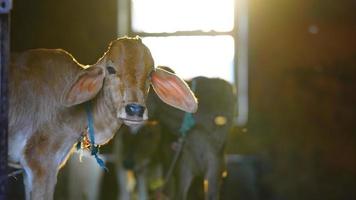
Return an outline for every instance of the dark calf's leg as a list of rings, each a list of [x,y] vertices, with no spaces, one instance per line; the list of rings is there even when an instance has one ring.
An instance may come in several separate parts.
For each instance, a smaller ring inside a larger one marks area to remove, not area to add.
[[[180,163],[179,169],[179,173],[178,189],[176,190],[176,194],[177,200],[187,200],[188,194],[188,192],[194,177],[193,174],[191,167],[189,167],[189,164],[185,163]]]
[[[209,161],[211,161],[208,165],[208,169],[206,175],[205,181],[207,181],[207,190],[205,195],[205,199],[208,200],[216,200],[220,199],[219,196],[221,184],[222,168],[223,167],[219,164],[222,163],[218,160],[221,160],[216,158]]]

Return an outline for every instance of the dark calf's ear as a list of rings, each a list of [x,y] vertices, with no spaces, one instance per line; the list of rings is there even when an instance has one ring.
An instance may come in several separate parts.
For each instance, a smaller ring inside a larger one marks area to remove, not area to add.
[[[190,89],[188,85],[180,78],[174,74],[164,70],[165,69],[157,68],[151,75],[151,83],[155,92],[162,101],[176,108],[183,110],[183,111],[193,113],[197,111],[198,105],[197,101],[193,93]]]
[[[95,97],[102,87],[104,78],[104,72],[102,68],[98,67],[90,67],[77,76],[77,78],[71,84],[63,95],[62,98],[62,103],[67,107],[79,104],[87,101]]]

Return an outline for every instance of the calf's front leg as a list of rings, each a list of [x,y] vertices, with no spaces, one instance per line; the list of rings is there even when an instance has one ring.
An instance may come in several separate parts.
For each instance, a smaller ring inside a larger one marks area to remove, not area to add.
[[[21,162],[25,172],[24,174],[26,195],[26,200],[53,200],[54,191],[57,180],[57,175],[60,167],[69,155],[70,151],[75,143],[73,142],[70,143],[63,138],[59,139],[49,137],[54,133],[47,134],[43,133],[38,133],[33,135],[28,141],[25,148],[23,158]]]
[[[216,200],[220,199],[220,193],[222,174],[222,164],[224,161],[220,158],[223,158],[223,156],[214,156],[209,159],[208,166],[207,164],[208,167],[205,179],[207,182],[207,190],[205,194],[205,200]]]
[[[184,200],[188,199],[188,193],[189,189],[191,186],[194,176],[192,170],[192,169],[189,164],[183,163],[181,162],[178,169],[179,173],[179,179],[177,187],[178,188],[176,192],[176,198],[174,199],[180,200]]]
[[[146,180],[146,176],[145,169],[144,171],[138,172],[137,175],[137,184],[139,200],[148,200],[148,187],[146,183],[147,182]]]
[[[25,173],[24,177],[25,181],[26,199],[27,200],[52,200],[53,198],[54,190],[57,179],[57,174],[58,170],[54,167],[49,167],[45,169],[41,167],[41,170],[40,168],[36,169],[32,168],[25,168]]]

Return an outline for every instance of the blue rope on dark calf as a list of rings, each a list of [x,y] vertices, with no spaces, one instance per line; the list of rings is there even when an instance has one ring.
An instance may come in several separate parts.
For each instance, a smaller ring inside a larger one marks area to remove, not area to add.
[[[169,181],[171,177],[176,164],[179,157],[182,151],[186,136],[188,132],[189,131],[195,126],[196,122],[192,113],[185,112],[185,114],[183,118],[182,123],[179,130],[180,136],[178,140],[178,145],[179,143],[178,149],[175,154],[166,174],[164,183],[161,187],[161,190],[164,190],[163,189]],[[191,89],[194,93],[196,89],[196,80],[193,79],[192,82]]]
[[[192,113],[185,112],[184,118],[183,118],[181,126],[179,130],[179,131],[183,137],[185,137],[187,133],[195,124],[195,120]],[[191,89],[194,93],[196,89],[196,80],[192,79]]]
[[[99,146],[97,145],[95,145],[95,140],[94,121],[91,109],[91,102],[89,101],[85,103],[85,108],[87,116],[88,126],[89,137],[91,145],[90,144],[91,155],[95,157],[96,160],[100,167],[104,169],[105,171],[109,171],[108,170],[106,167],[104,162],[97,154],[99,150]]]
[[[185,114],[180,128],[179,131],[182,135],[183,136],[185,137],[187,133],[195,124],[195,120],[192,114],[193,113],[188,113],[186,112]]]

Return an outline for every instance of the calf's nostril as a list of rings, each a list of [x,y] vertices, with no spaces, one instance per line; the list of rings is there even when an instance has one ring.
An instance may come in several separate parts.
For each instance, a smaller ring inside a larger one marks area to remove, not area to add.
[[[133,116],[137,116],[142,117],[145,109],[144,107],[138,104],[129,104],[125,107],[125,111],[128,115]]]

